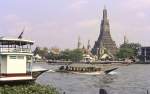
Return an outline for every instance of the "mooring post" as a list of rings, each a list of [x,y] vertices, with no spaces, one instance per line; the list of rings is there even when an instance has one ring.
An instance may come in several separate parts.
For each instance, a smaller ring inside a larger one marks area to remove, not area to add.
[[[107,93],[105,89],[99,89],[99,94],[107,94]]]
[[[63,94],[66,94],[64,91]]]
[[[147,94],[149,94],[149,91],[147,89]]]

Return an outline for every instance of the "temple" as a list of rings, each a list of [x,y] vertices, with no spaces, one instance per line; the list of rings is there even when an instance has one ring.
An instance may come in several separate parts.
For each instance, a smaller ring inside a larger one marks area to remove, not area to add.
[[[114,54],[115,55],[117,51],[117,47],[116,46],[115,41],[113,41],[111,36],[110,31],[109,21],[107,17],[107,10],[108,9],[104,8],[103,13],[103,18],[101,22],[100,34],[99,35],[98,39],[95,43],[93,48],[92,49],[92,54],[97,56],[99,60],[100,59],[106,57],[110,58],[114,58]]]

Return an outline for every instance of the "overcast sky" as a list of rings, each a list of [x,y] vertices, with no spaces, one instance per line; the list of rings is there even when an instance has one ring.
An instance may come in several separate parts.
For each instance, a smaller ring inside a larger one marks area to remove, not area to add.
[[[113,39],[117,45],[121,44],[123,41],[123,37],[125,34],[130,42],[138,42],[145,46],[150,45],[150,0],[0,0],[0,36],[18,36],[21,32],[25,25],[25,31],[24,36],[25,38],[34,40],[36,46],[42,46],[53,47],[55,46],[61,48],[73,48],[77,47],[77,40],[79,35],[83,43],[86,47],[88,40],[91,40],[91,47],[94,43],[98,37],[100,28],[100,24],[102,17],[102,11],[105,4],[108,11],[108,15],[110,22],[111,34]]]

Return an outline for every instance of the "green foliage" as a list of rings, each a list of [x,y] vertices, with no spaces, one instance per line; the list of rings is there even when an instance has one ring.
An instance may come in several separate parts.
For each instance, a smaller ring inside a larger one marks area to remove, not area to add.
[[[47,59],[56,60],[60,59],[60,54],[56,54],[51,52],[49,53],[48,53],[46,57]]]
[[[33,50],[34,55],[41,53],[38,51],[40,51],[40,47],[36,47],[34,51]]]
[[[43,59],[45,56],[46,59],[57,60],[65,60],[69,61],[67,60],[76,61],[74,62],[79,61],[82,59],[83,59],[83,50],[79,49],[77,49],[71,50],[67,49],[63,51],[61,51],[57,48],[52,48],[50,52],[49,53],[48,48],[44,47],[46,48],[41,49],[40,47],[36,47],[36,49],[34,51],[34,55],[39,54]]]
[[[48,48],[46,47],[45,47],[41,49],[40,47],[36,47],[33,53],[34,53],[34,55],[38,54],[39,55],[43,58],[47,56],[48,52]]]
[[[60,54],[56,54],[49,52],[51,53],[48,53],[47,59],[58,60],[66,60],[66,61],[70,60],[76,62],[77,61],[81,61],[79,60],[83,59],[83,51],[81,49],[77,49],[71,50],[67,49],[65,50],[60,52]]]
[[[83,51],[80,49],[75,49],[71,51],[69,55],[71,56],[69,56],[71,61],[77,62],[83,59]]]
[[[123,44],[119,47],[122,48],[129,48],[136,49],[142,46],[138,43],[127,43],[129,44],[126,43],[124,44]]]
[[[141,45],[137,43],[127,43],[129,44],[126,43],[121,45],[119,50],[117,54],[115,55],[119,58],[123,58],[121,59],[126,58],[133,58],[137,56],[137,50],[140,46],[141,48]]]
[[[60,55],[60,59],[63,59],[68,61],[69,59],[70,61],[70,55],[71,51],[69,49],[65,49],[67,50],[61,51]]]
[[[71,50],[67,49],[63,51],[60,53],[60,55],[59,59],[66,60],[68,61],[69,60],[76,62],[77,62],[83,59],[83,51],[81,49],[77,49]]]
[[[119,52],[117,53],[117,57],[120,58],[132,58],[130,57],[134,56],[134,50],[130,48],[120,48]]]
[[[38,84],[32,84],[28,85],[22,85],[10,86],[6,85],[4,86],[0,86],[0,94],[59,94],[57,90],[56,92],[56,89],[50,86],[42,86]]]
[[[63,51],[60,53],[59,59],[65,60],[69,61],[68,60],[74,61],[72,62],[77,62],[83,59],[83,51],[80,49],[78,49],[70,50],[67,49]]]

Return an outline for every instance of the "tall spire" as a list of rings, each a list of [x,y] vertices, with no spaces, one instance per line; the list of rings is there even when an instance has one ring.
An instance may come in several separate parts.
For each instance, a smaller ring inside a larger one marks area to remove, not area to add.
[[[89,39],[88,42],[87,49],[89,50],[91,48],[90,41]]]
[[[92,50],[93,55],[97,55],[99,59],[100,57],[101,59],[101,56],[105,53],[103,53],[106,49],[109,53],[110,57],[114,58],[112,57],[115,56],[116,52],[117,52],[117,48],[115,42],[116,41],[113,41],[111,36],[110,29],[109,21],[107,17],[107,10],[105,6],[104,5],[103,14],[103,18],[101,22],[101,26],[100,24],[101,28],[100,29],[100,33],[97,41],[96,41]]]
[[[127,44],[128,42],[128,40],[125,33],[124,38],[124,44]]]
[[[107,11],[106,6],[104,6],[103,13],[103,18],[104,20],[107,19]]]
[[[79,35],[78,40],[77,48],[79,49],[81,46],[81,40]]]

